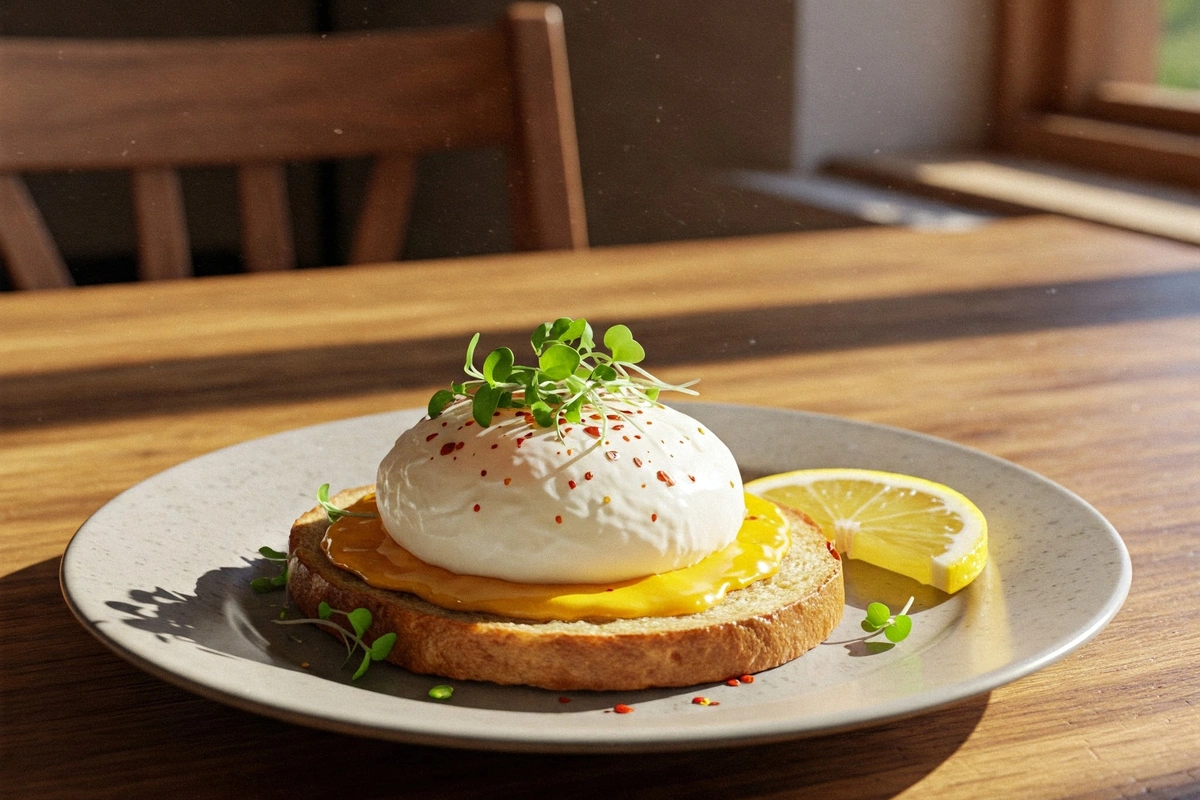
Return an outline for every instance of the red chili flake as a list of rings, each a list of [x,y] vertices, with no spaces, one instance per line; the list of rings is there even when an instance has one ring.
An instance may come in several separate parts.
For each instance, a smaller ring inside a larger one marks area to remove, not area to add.
[[[635,710],[633,707],[625,704],[616,704],[613,709],[614,712],[620,714],[626,714],[631,713]]]
[[[665,483],[669,487],[676,485],[673,480],[665,471],[659,470],[656,475],[658,480]]]
[[[639,409],[639,410],[636,411],[637,414],[643,414],[644,412],[644,411]]]
[[[481,477],[482,477],[487,475],[487,471],[488,470],[484,469],[482,470],[481,471]]]
[[[571,702],[571,698],[565,696],[561,696],[558,698],[558,702],[564,704]]]
[[[596,426],[588,426],[583,429],[585,434],[594,438],[600,439],[601,434],[600,429]]]
[[[597,414],[593,414],[588,417],[593,420],[599,420],[603,418],[599,415]]]
[[[474,420],[469,420],[465,423],[465,427],[468,427],[473,425],[474,424]]]
[[[506,486],[510,485],[512,481],[512,477],[506,477],[503,482],[505,486]]]
[[[631,441],[628,435],[623,435],[622,438],[624,441],[629,442]]]
[[[643,437],[639,434],[635,434],[634,437],[635,439],[639,439],[639,440]]]
[[[616,461],[619,457],[619,452],[612,450],[610,450],[605,452],[606,458],[610,461]]]
[[[749,674],[740,676],[740,681],[744,684],[749,684],[754,682],[754,676]]]
[[[461,450],[465,444],[465,442],[458,442],[455,446],[455,450]]]
[[[446,427],[448,426],[448,422],[444,421],[442,424],[442,427]]]
[[[643,463],[640,458],[636,457],[632,460],[635,466],[640,468],[643,464]]]
[[[491,449],[497,449],[498,447],[498,443],[496,443],[491,445]]]
[[[573,427],[569,426],[563,428],[563,434],[566,435],[570,433],[573,429]]]
[[[516,446],[518,449],[522,447],[524,440],[523,438],[518,437],[516,440]]]
[[[608,592],[612,592],[615,590],[612,588],[606,588],[605,591]]]
[[[611,429],[615,431],[619,431],[619,430],[623,429],[623,425],[617,424],[619,425],[615,425],[611,426]]]
[[[749,520],[757,520],[759,519],[758,515],[749,515],[744,519]]]
[[[647,420],[646,423],[648,425],[654,424],[652,420]]]
[[[591,472],[586,472],[584,476],[584,479],[589,481],[593,479],[593,473]]]
[[[479,512],[481,508],[479,504],[475,504],[472,509],[476,512]]]
[[[556,515],[555,519],[556,523],[561,524],[563,520],[561,515]]]
[[[449,442],[442,446],[440,450],[440,454],[444,456],[452,453],[455,449],[455,443]]]
[[[619,420],[622,418],[618,415],[614,414],[608,414],[610,415],[606,415],[607,419],[612,420]]]
[[[434,432],[426,437],[427,442],[431,441],[439,435],[439,433],[438,432]]]
[[[493,417],[497,417],[500,416],[500,412],[498,411],[494,411],[493,413]]]
[[[656,513],[652,513],[651,518],[652,522],[656,522],[658,518],[658,516]]]
[[[827,541],[826,544],[827,549],[835,560],[842,560],[839,553],[832,542]]]
[[[568,483],[569,488],[573,490],[578,486],[574,480],[569,480]]]
[[[725,685],[735,687],[740,685],[740,681],[736,678],[731,678],[725,681]]]
[[[711,700],[707,697],[703,696],[697,696],[692,699],[692,704],[704,706],[716,706],[720,703]]]
[[[692,483],[696,482],[696,478],[692,475],[688,474],[690,475],[687,476]]]

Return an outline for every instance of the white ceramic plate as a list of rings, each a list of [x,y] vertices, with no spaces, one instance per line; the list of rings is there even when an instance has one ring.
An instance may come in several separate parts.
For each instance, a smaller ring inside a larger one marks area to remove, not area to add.
[[[1131,563],[1119,535],[1099,513],[1068,490],[1013,464],[948,442],[905,431],[810,413],[690,403],[683,408],[708,425],[731,447],[747,479],[786,470],[834,466],[864,467],[913,474],[950,485],[973,499],[989,520],[991,559],[983,574],[966,589],[951,597],[866,565],[848,561],[846,617],[827,642],[787,665],[758,675],[753,684],[615,693],[561,693],[459,681],[451,701],[432,701],[427,690],[442,681],[378,663],[355,684],[339,643],[309,626],[275,626],[285,596],[251,592],[249,579],[279,571],[256,554],[262,544],[285,550],[290,521],[314,504],[314,488],[328,481],[335,489],[372,482],[376,466],[396,436],[419,418],[421,411],[404,411],[347,420],[283,433],[227,448],[176,466],[128,490],[102,508],[80,528],[64,555],[61,577],[65,596],[81,623],[119,655],[160,678],[220,702],[301,724],[356,734],[427,744],[534,751],[609,751],[688,748],[784,739],[862,726],[933,709],[1001,686],[1062,658],[1095,636],[1119,610],[1131,581]],[[889,650],[878,636],[868,641],[859,626],[866,604],[877,599],[897,608],[915,594],[913,633]],[[632,705],[634,714],[610,713],[616,702]],[[694,705],[697,694],[720,705]]]

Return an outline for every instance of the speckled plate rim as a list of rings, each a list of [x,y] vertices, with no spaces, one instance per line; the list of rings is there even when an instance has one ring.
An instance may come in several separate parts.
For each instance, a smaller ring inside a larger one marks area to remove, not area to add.
[[[214,451],[155,475],[114,498],[82,525],[65,551],[59,576],[67,604],[86,629],[117,654],[154,676],[215,701],[289,722],[346,733],[429,745],[540,752],[608,752],[691,749],[790,739],[861,727],[927,712],[993,690],[1062,659],[1095,637],[1121,609],[1132,579],[1131,559],[1118,533],[1099,512],[1069,490],[1029,470],[986,453],[912,431],[808,412],[718,404],[677,404],[714,430],[730,445],[747,477],[819,466],[863,467],[915,474],[956,487],[975,500],[992,522],[991,507],[1015,509],[1017,530],[1002,544],[992,524],[993,563],[1004,578],[993,581],[991,601],[964,600],[975,616],[963,623],[961,610],[912,650],[868,675],[852,675],[813,701],[786,670],[802,662],[820,666],[839,656],[810,655],[765,675],[758,695],[729,696],[725,707],[700,716],[683,706],[696,689],[614,694],[612,701],[637,703],[639,713],[550,715],[503,708],[507,695],[520,704],[520,688],[478,685],[491,706],[464,707],[378,693],[297,670],[294,664],[226,657],[216,670],[187,647],[131,626],[114,601],[114,588],[130,594],[143,587],[189,588],[204,571],[246,563],[271,529],[282,539],[291,520],[312,505],[311,488],[329,479],[336,486],[370,482],[374,466],[398,433],[421,415],[414,409],[360,417],[287,431]],[[214,528],[204,511],[164,536],[161,521],[144,518],[148,509],[165,505],[171,515],[212,506],[214,486],[196,478],[208,476],[233,496],[221,499],[225,516],[252,520],[252,524]],[[994,636],[1019,632],[1013,652],[978,665],[962,654]],[[187,532],[241,557],[241,561],[190,553]],[[1020,516],[1023,503],[1031,496],[1044,505],[1045,530]],[[1049,627],[1034,617],[1040,607],[1057,609]],[[281,497],[254,512],[260,489]],[[861,696],[851,705],[838,700],[847,685]],[[1047,588],[1046,564],[1070,563],[1073,569],[1056,569]],[[158,560],[147,560],[139,547],[157,547]],[[934,675],[911,681],[913,665]],[[850,606],[839,633],[857,621]],[[211,613],[205,624],[235,626]],[[929,611],[930,627],[938,625],[936,608]],[[1054,526],[1074,526],[1067,538]],[[1005,610],[1001,620],[992,607],[997,602]],[[953,599],[975,592],[975,583]],[[163,552],[175,560],[163,567]]]

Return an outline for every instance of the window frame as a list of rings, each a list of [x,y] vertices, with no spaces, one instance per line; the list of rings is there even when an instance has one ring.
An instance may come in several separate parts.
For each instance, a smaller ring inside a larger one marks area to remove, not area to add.
[[[994,146],[1017,155],[1096,169],[1119,175],[1200,189],[1200,91],[1170,89],[1153,85],[1158,37],[1158,0],[999,0],[1000,37]]]

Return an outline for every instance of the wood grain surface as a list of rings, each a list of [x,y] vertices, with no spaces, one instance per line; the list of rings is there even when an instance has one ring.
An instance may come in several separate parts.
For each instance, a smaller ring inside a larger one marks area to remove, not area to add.
[[[1200,795],[1200,506],[1200,252],[1197,248],[1051,217],[1026,217],[953,234],[871,229],[215,278],[0,295],[0,743],[0,795],[7,797],[388,797],[631,796],[662,797],[1179,797]],[[60,554],[73,533],[94,509],[143,478],[214,448],[289,428],[424,403],[430,391],[457,375],[466,337],[481,329],[484,348],[522,340],[535,323],[563,313],[630,324],[651,355],[648,364],[665,379],[701,378],[702,399],[819,411],[911,428],[979,448],[1044,474],[1090,500],[1120,530],[1132,554],[1135,579],[1124,609],[1100,636],[1064,661],[984,696],[909,720],[800,741],[691,753],[595,756],[497,754],[392,744],[296,727],[203,700],[134,669],[98,643],[69,615],[56,582]]]

